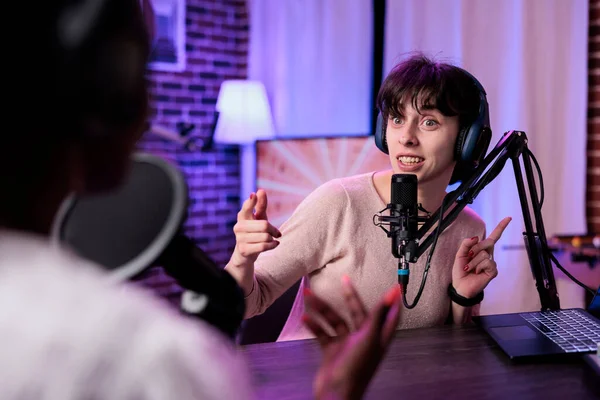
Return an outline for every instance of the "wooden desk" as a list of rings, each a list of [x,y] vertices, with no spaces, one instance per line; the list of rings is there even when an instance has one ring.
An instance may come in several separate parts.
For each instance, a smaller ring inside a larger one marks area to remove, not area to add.
[[[386,357],[370,386],[365,399],[416,399],[420,400],[461,398],[468,399],[506,399],[510,400],[531,399],[598,399],[599,395],[591,388],[587,365],[579,358],[569,360],[521,363],[511,362],[494,341],[476,326],[445,326],[432,328],[398,331]],[[313,340],[298,341],[250,345],[242,347],[253,375],[258,400],[286,399],[312,399],[312,381],[320,359],[318,344]]]

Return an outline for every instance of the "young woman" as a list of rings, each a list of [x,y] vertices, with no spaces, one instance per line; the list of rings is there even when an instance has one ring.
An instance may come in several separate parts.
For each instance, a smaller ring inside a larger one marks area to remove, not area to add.
[[[226,268],[236,279],[245,292],[248,318],[263,312],[276,299],[301,278],[301,287],[279,340],[288,340],[312,337],[311,333],[302,322],[304,289],[308,288],[338,310],[344,310],[344,276],[350,277],[369,311],[383,294],[397,283],[397,261],[390,252],[391,242],[380,229],[373,224],[373,216],[390,202],[391,176],[396,173],[413,173],[418,177],[418,201],[425,209],[433,212],[440,207],[453,174],[464,171],[465,166],[458,162],[456,149],[459,132],[474,121],[480,113],[480,91],[471,76],[461,69],[445,63],[437,63],[419,54],[397,65],[386,78],[380,90],[377,101],[385,126],[385,140],[392,169],[332,180],[320,186],[305,199],[279,230],[267,221],[267,194],[262,189],[245,201],[235,224],[236,248]],[[505,217],[487,239],[484,223],[474,211],[466,207],[456,219],[439,237],[425,288],[416,308],[401,310],[399,328],[414,328],[443,324],[450,318],[456,323],[468,322],[478,306],[462,306],[452,301],[448,293],[450,285],[460,297],[475,299],[498,273],[493,257],[494,245],[510,221]],[[408,302],[415,298],[427,259],[423,255],[411,269],[411,281],[407,290]],[[351,314],[344,312],[344,319],[351,321]]]

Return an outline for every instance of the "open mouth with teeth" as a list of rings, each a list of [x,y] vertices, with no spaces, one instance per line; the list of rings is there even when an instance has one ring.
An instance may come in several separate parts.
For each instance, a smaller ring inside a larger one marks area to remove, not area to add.
[[[420,157],[410,156],[401,156],[396,159],[402,164],[408,166],[415,166],[421,164],[424,160],[424,159]]]

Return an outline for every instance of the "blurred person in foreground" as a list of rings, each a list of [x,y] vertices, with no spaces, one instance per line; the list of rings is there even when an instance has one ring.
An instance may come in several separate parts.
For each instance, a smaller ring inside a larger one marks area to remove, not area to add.
[[[55,213],[68,193],[87,195],[117,188],[126,175],[130,156],[144,129],[149,104],[145,76],[151,32],[138,0],[58,0],[16,4],[16,15],[27,15],[26,34],[17,31],[13,39],[20,62],[12,64],[6,92],[9,102],[0,159],[0,305],[0,360],[0,399],[237,399],[254,398],[249,372],[233,344],[207,323],[186,319],[150,295],[129,285],[112,283],[96,265],[50,243],[49,232]],[[399,290],[395,287],[381,301],[379,307],[370,314],[358,314],[354,332],[339,322],[339,316],[317,297],[308,295],[307,325],[315,332],[325,353],[315,381],[316,398],[361,398],[390,341],[399,311]],[[348,307],[364,309],[356,293],[348,293]],[[326,321],[335,332],[331,337],[326,328],[316,320]]]

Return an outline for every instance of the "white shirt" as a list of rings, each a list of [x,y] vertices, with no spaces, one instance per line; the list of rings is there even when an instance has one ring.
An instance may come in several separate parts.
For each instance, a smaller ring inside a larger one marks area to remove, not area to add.
[[[53,248],[46,240],[3,230],[0,234],[0,400],[20,399],[67,400],[84,399],[105,400],[202,399],[241,399],[254,398],[248,373],[241,355],[229,341],[214,328],[202,322],[186,319],[152,296],[135,287],[111,283],[99,268],[63,249]]]

